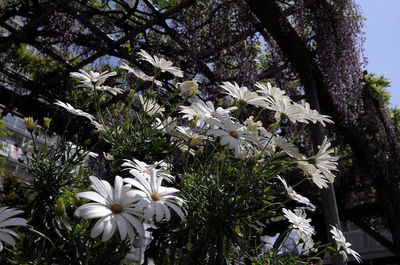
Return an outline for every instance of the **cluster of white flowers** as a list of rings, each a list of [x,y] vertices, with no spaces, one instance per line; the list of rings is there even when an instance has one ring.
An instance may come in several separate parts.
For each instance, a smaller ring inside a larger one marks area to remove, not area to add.
[[[293,211],[283,208],[282,211],[285,217],[291,224],[289,228],[294,232],[299,240],[298,244],[303,244],[305,251],[316,251],[312,237],[315,233],[314,227],[310,225],[311,219],[307,219],[306,213],[302,209],[298,208]],[[347,255],[349,254],[353,256],[360,264],[361,258],[357,252],[350,248],[351,244],[347,242],[342,232],[335,226],[331,226],[332,229],[330,231],[335,242],[337,251],[342,255],[346,262],[348,258]],[[305,204],[309,206],[309,201],[300,195],[300,196],[289,187],[289,194],[292,194],[292,196],[297,197],[295,200]],[[288,187],[286,183],[283,179],[279,177],[279,178],[283,183],[285,187]]]
[[[236,83],[224,82],[220,87],[226,91],[226,94],[239,101],[258,107],[275,111],[275,118],[279,121],[283,119],[288,119],[293,122],[309,123],[310,122],[315,123],[319,122],[325,126],[325,122],[330,123],[334,123],[328,116],[319,114],[318,111],[310,109],[308,102],[304,106],[294,102],[287,96],[286,96],[284,91],[276,87],[272,87],[271,83],[262,84],[264,83],[256,83],[255,86],[260,89],[255,92],[249,91],[247,87],[241,87]]]
[[[183,142],[182,151],[195,155],[195,149],[210,144],[225,146],[233,151],[233,156],[238,159],[253,157],[260,159],[277,154],[286,154],[320,189],[325,188],[334,181],[338,163],[330,143],[326,137],[319,147],[317,154],[308,157],[300,152],[298,148],[280,135],[279,124],[287,121],[305,123],[320,123],[324,126],[332,121],[328,116],[320,114],[307,103],[303,105],[293,102],[282,90],[267,83],[255,83],[256,92],[236,83],[224,82],[220,86],[227,95],[237,104],[223,108],[210,101],[204,102],[199,96],[199,85],[193,79],[175,84],[185,102],[189,102],[189,106],[179,106],[181,117],[168,117],[164,105],[160,106],[154,99],[141,93],[135,95],[147,115],[154,117],[152,127],[171,135],[171,141]],[[102,241],[108,240],[118,228],[121,239],[128,237],[132,242],[135,237],[135,231],[142,237],[144,233],[143,224],[171,220],[171,209],[183,220],[184,214],[181,208],[184,201],[175,194],[180,191],[176,188],[161,186],[164,180],[172,182],[173,178],[166,170],[167,164],[149,165],[138,160],[125,160],[122,166],[133,177],[123,179],[119,176],[115,177],[114,189],[109,183],[90,176],[93,191],[78,193],[79,197],[94,201],[78,208],[74,214],[90,219],[100,218],[93,227],[91,236],[96,237],[103,233]],[[313,250],[314,244],[312,237],[315,232],[303,209],[315,211],[315,207],[309,199],[299,194],[289,185],[283,177],[278,176],[289,198],[306,206],[293,211],[283,208],[283,214],[291,223],[290,228],[297,236],[307,250]],[[161,87],[163,82],[156,80],[157,74],[167,72],[177,77],[183,77],[183,72],[170,61],[149,54],[142,49],[139,54],[141,60],[146,61],[156,67],[156,75],[150,76],[125,64],[120,67],[144,81],[150,82]],[[108,91],[114,95],[122,91],[102,85],[104,81],[115,73],[101,73],[80,71],[80,73],[73,73],[72,76],[81,80],[81,85],[103,91]],[[252,115],[242,122],[236,118],[245,105],[252,105],[261,111],[266,110],[272,111],[278,126],[264,127],[262,122]],[[70,104],[57,101],[55,104],[76,115],[86,117],[101,133],[107,126],[96,121],[94,116],[81,110],[73,108]],[[337,228],[333,227],[331,231],[336,242],[338,251],[345,254],[352,254],[359,262],[359,256],[355,251],[350,249],[342,234]],[[223,151],[214,153],[216,160],[225,160],[227,154]]]
[[[196,96],[190,106],[180,106],[181,110],[182,118],[190,121],[194,121],[194,127],[191,131],[186,130],[188,136],[205,134],[218,139],[221,145],[225,145],[234,150],[235,158],[243,158],[250,156],[258,155],[263,152],[272,152],[283,151],[298,161],[298,167],[320,188],[324,188],[328,187],[327,183],[333,182],[335,177],[332,171],[337,171],[337,158],[333,156],[333,149],[329,149],[330,145],[326,137],[321,145],[317,154],[308,158],[299,152],[298,148],[294,144],[287,142],[284,138],[273,132],[269,132],[263,125],[261,121],[256,121],[253,116],[249,117],[243,124],[230,115],[232,111],[237,110],[236,105],[225,109],[221,107],[215,107],[211,101],[204,102]],[[261,89],[259,94],[255,92],[251,92],[245,87],[241,87],[235,83],[225,82],[220,86],[227,91],[227,94],[238,100],[254,106],[263,108],[275,111],[275,116],[278,121],[282,121],[283,116],[294,122],[312,123],[319,122],[323,125],[327,122],[333,122],[325,115],[321,115],[316,111],[310,109],[308,104],[305,106],[292,102],[281,89],[272,87],[269,83],[265,85],[257,82],[256,86]]]
[[[162,186],[163,180],[170,180],[174,178],[162,169],[156,169],[157,165],[149,165],[136,159],[132,161],[126,159],[122,166],[134,177],[122,179],[119,175],[115,177],[114,188],[107,181],[101,180],[93,176],[90,177],[92,191],[81,192],[77,194],[78,197],[91,200],[92,202],[82,205],[76,209],[75,215],[88,219],[95,219],[100,218],[93,227],[91,233],[91,237],[96,237],[103,234],[101,240],[106,241],[112,237],[117,229],[121,239],[124,240],[127,236],[133,244],[137,232],[141,238],[145,234],[144,224],[151,223],[155,221],[159,222],[164,220],[169,221],[171,217],[170,209],[177,213],[180,218],[184,220],[184,214],[181,208],[184,202],[182,199],[174,195],[178,190],[174,188]]]
[[[102,234],[101,241],[108,241],[118,229],[121,240],[124,240],[127,236],[132,244],[137,234],[142,238],[145,233],[144,226],[155,221],[159,222],[164,220],[169,221],[171,217],[170,208],[183,220],[185,215],[181,209],[184,201],[175,195],[180,190],[162,185],[163,180],[172,181],[173,177],[165,171],[166,163],[161,163],[150,165],[135,159],[133,161],[127,160],[122,164],[123,170],[128,170],[132,177],[123,179],[119,176],[115,177],[113,188],[107,181],[100,180],[94,176],[90,177],[92,191],[81,192],[76,196],[93,201],[76,208],[75,215],[88,219],[99,219],[92,228],[91,237],[97,237]],[[80,80],[80,87],[90,88],[100,92],[105,91],[114,95],[122,93],[121,89],[103,85],[107,78],[116,75],[116,72],[106,72],[102,73],[80,70],[71,74],[71,76]],[[177,77],[182,77],[184,73],[178,68],[173,66],[171,62],[156,56],[150,56],[146,51],[142,50],[138,53],[141,59],[150,63],[160,72],[168,72]],[[74,115],[81,116],[89,119],[99,132],[106,132],[107,125],[98,121],[93,115],[79,109],[75,109],[72,105],[57,100],[54,104],[58,105]],[[164,110],[154,99],[139,94],[135,96],[141,105],[144,112],[150,116],[163,114]],[[126,70],[142,80],[151,82],[158,86],[163,86],[162,82],[158,81],[155,76],[150,76],[139,70],[136,70],[124,63],[120,68]],[[168,117],[162,120],[157,118],[154,127],[171,134],[176,124]],[[189,91],[196,93],[196,84],[185,82],[179,86]]]
[[[83,205],[76,209],[75,215],[83,217],[87,219],[93,219],[100,218],[93,227],[91,233],[91,237],[96,237],[103,233],[102,241],[106,241],[110,239],[118,227],[119,232],[121,239],[125,239],[127,234],[132,243],[135,238],[135,229],[142,237],[144,234],[143,224],[139,220],[143,213],[135,209],[134,204],[137,200],[135,196],[135,192],[125,185],[124,185],[121,177],[117,176],[115,177],[114,188],[106,181],[91,176],[90,179],[92,183],[91,188],[95,191],[89,191],[78,193],[77,196],[81,198],[88,199],[95,202],[93,202]]]

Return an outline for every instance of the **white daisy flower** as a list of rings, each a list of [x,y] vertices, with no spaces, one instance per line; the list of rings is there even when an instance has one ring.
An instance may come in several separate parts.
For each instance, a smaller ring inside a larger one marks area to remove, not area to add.
[[[83,111],[79,109],[75,109],[71,104],[62,102],[59,100],[57,100],[54,104],[59,106],[63,108],[69,112],[75,115],[84,117],[92,121],[93,120],[95,119],[93,115]]]
[[[266,105],[266,101],[265,97],[263,97],[254,92],[249,91],[245,86],[240,87],[236,82],[233,84],[230,82],[223,82],[223,85],[220,85],[220,87],[226,90],[226,94],[240,101],[242,101],[255,106],[257,107]]]
[[[330,181],[324,176],[320,170],[313,165],[309,163],[306,161],[298,161],[297,163],[297,167],[301,169],[305,175],[310,176],[312,180],[320,189],[324,188],[328,188],[328,183],[330,183]]]
[[[178,67],[172,66],[173,64],[172,62],[164,59],[165,58],[160,58],[156,56],[152,56],[145,51],[141,49],[139,53],[138,53],[142,58],[140,59],[147,61],[157,68],[162,72],[168,72],[175,76],[179,77],[183,77],[183,73]]]
[[[315,244],[312,238],[312,237],[306,235],[299,232],[300,231],[295,231],[295,232],[299,238],[302,242],[305,250],[305,253],[309,253],[307,252],[311,251],[315,252],[319,249],[314,249],[314,244]]]
[[[259,140],[260,133],[262,134],[267,133],[266,129],[263,126],[262,122],[260,121],[255,122],[253,116],[251,116],[245,120],[244,123],[249,131],[252,139],[256,142],[260,141]]]
[[[333,183],[335,178],[335,175],[330,171],[338,171],[337,167],[338,163],[336,162],[338,158],[332,155],[334,152],[333,148],[329,149],[328,149],[331,145],[331,143],[327,141],[327,138],[325,137],[322,143],[318,148],[319,148],[319,150],[317,154],[309,158],[309,159],[313,165],[314,164],[331,183]]]
[[[332,229],[330,231],[332,234],[332,238],[335,240],[337,249],[339,252],[344,258],[345,262],[348,260],[347,254],[353,255],[352,256],[358,261],[356,262],[361,263],[361,257],[357,252],[350,248],[351,244],[347,242],[346,243],[346,239],[341,231],[336,227],[331,225]]]
[[[140,71],[134,71],[133,74],[138,78],[145,81],[154,82],[154,84],[160,87],[163,86],[163,83],[160,81],[156,79],[155,78],[154,76],[150,76],[145,74],[144,72]]]
[[[109,92],[110,93],[115,96],[115,95],[120,94],[122,94],[124,90],[120,88],[113,87],[107,86],[98,86],[97,85],[96,90]]]
[[[303,108],[304,112],[308,119],[314,123],[318,122],[325,126],[325,122],[329,123],[333,123],[333,122],[328,115],[321,115],[318,111],[311,109],[309,104],[306,102],[304,107],[303,105]]]
[[[0,207],[0,253],[3,249],[3,242],[4,242],[12,246],[16,245],[15,239],[12,237],[19,238],[18,234],[14,231],[6,227],[15,226],[24,226],[28,225],[26,219],[18,217],[13,216],[17,215],[24,212],[23,211],[12,208],[6,207]]]
[[[177,123],[176,119],[169,116],[165,119],[161,120],[158,118],[156,118],[156,122],[153,124],[155,128],[169,134],[173,136],[177,136],[178,134],[176,130],[175,129],[177,125]]]
[[[267,102],[269,103],[265,105],[266,108],[276,112],[275,115],[276,120],[280,121],[281,120],[285,118],[287,118],[292,122],[294,123],[299,122],[304,123],[308,123],[307,117],[302,106],[296,103],[291,102],[290,98],[286,97],[282,97],[277,99],[269,98],[268,98]]]
[[[208,135],[212,135],[214,138],[221,137],[220,142],[221,145],[228,145],[230,149],[234,149],[235,153],[235,157],[239,158],[243,158],[244,155],[246,155],[246,147],[249,147],[251,145],[245,140],[251,137],[249,131],[246,126],[236,122],[232,121],[230,117],[223,116],[217,115],[217,119],[205,119],[205,122],[219,129],[209,129],[207,132]]]
[[[150,169],[155,167],[154,165],[150,165],[146,163],[136,159],[131,160],[133,161],[127,159],[123,159],[124,163],[120,166],[124,167],[123,171],[126,170],[132,171],[131,170],[137,171],[137,172],[146,176],[150,176]]]
[[[196,146],[196,145],[201,143],[203,139],[204,140],[207,140],[208,138],[207,136],[201,135],[193,131],[190,127],[178,126],[176,128],[177,131],[190,140],[190,146]]]
[[[271,140],[271,144],[275,152],[282,150],[290,156],[296,158],[302,157],[297,147],[293,144],[287,141],[285,138],[278,135],[274,135]]]
[[[128,236],[131,242],[133,242],[135,238],[135,229],[140,236],[143,236],[145,231],[142,223],[140,219],[144,214],[135,208],[135,203],[139,200],[136,196],[137,192],[130,189],[128,185],[123,186],[122,178],[118,176],[115,177],[114,188],[106,181],[100,180],[93,176],[89,176],[92,183],[91,188],[95,191],[90,191],[82,192],[77,194],[78,197],[95,201],[78,207],[75,211],[75,215],[88,219],[93,219],[100,218],[95,224],[91,231],[90,235],[93,239],[103,233],[101,241],[106,241],[110,239],[117,229],[122,240],[123,240]]]
[[[217,115],[224,116],[229,116],[230,112],[233,110],[237,109],[237,107],[231,107],[227,109],[221,108],[222,107],[215,108],[214,104],[210,101],[205,102],[199,99],[199,100],[191,104],[191,106],[182,106],[179,108],[183,109],[179,112],[184,114],[182,118],[190,120],[194,120],[197,116],[198,120],[196,125],[198,126],[200,125],[200,121],[209,118],[213,118],[217,116]]]
[[[315,232],[314,228],[310,225],[311,219],[306,219],[306,215],[304,211],[300,209],[295,209],[295,212],[291,212],[293,211],[283,208],[282,210],[285,216],[289,221],[291,224],[290,228],[297,230],[301,233],[298,234],[301,235],[305,237],[310,237],[315,234]],[[308,240],[304,240],[305,242]]]
[[[162,86],[163,85],[161,81],[157,80],[156,80],[154,76],[149,76],[147,75],[143,72],[139,70],[136,70],[128,66],[127,64],[123,63],[121,64],[123,65],[118,67],[125,70],[126,70],[131,73],[135,75],[138,78],[144,81],[148,81],[153,82],[158,86]]]
[[[152,116],[156,114],[158,114],[162,115],[165,110],[165,108],[160,106],[154,99],[148,98],[144,98],[142,94],[138,95],[139,100],[142,106],[144,111],[150,116]]]
[[[271,97],[275,99],[278,99],[283,97],[285,93],[286,92],[277,87],[273,87],[268,81],[265,85],[262,83],[258,82],[254,85],[260,89],[256,91],[267,96]]]
[[[81,86],[92,88],[95,87],[102,85],[108,77],[114,76],[118,73],[114,72],[110,72],[106,71],[101,73],[91,71],[87,72],[83,69],[79,69],[79,72],[74,72],[70,73],[70,76],[75,78],[80,79]]]
[[[124,159],[124,163],[120,166],[124,167],[123,171],[128,170],[130,174],[134,176],[134,172],[136,172],[143,175],[147,178],[150,178],[150,169],[156,169],[157,171],[157,175],[164,178],[168,181],[170,181],[175,178],[171,175],[166,173],[165,171],[168,167],[168,166],[165,162],[161,161],[154,164],[148,164],[139,160],[135,159],[132,160]]]
[[[156,169],[150,168],[150,177],[148,178],[138,172],[132,171],[135,178],[125,178],[124,181],[136,188],[135,192],[137,197],[139,200],[136,205],[136,209],[144,212],[145,219],[150,220],[154,217],[157,222],[164,220],[169,221],[171,217],[170,209],[174,210],[183,221],[184,215],[180,207],[184,202],[182,199],[174,195],[180,190],[170,187],[165,187],[161,186],[164,177],[158,177]]]
[[[91,114],[83,111],[79,109],[75,109],[73,106],[68,103],[60,102],[62,101],[57,100],[54,104],[59,106],[63,108],[69,112],[75,115],[84,117],[90,120],[91,124],[95,127],[97,131],[101,132],[105,132],[106,130],[106,126],[96,121],[95,117]]]
[[[310,207],[312,211],[315,211],[316,207],[311,203],[309,199],[297,193],[292,187],[288,185],[284,178],[283,178],[279,176],[276,178],[279,179],[282,183],[286,190],[290,198],[298,202],[308,206]]]

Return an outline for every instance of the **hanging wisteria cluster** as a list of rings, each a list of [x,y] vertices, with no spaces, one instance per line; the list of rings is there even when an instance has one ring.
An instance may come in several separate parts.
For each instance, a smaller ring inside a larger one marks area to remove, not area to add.
[[[362,45],[364,41],[363,32],[363,20],[359,6],[355,1],[347,0],[341,0],[337,1],[312,2],[302,1],[296,1],[290,5],[283,4],[283,9],[289,15],[290,20],[298,35],[302,38],[309,48],[315,55],[314,60],[329,87],[329,90],[335,103],[343,112],[342,118],[348,121],[357,116],[360,106],[362,70],[366,60],[363,56]],[[279,54],[279,48],[272,45],[273,53]],[[347,97],[346,101],[340,100]]]

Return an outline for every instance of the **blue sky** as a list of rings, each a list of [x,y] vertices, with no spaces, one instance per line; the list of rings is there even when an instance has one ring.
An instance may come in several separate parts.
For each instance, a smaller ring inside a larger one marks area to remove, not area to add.
[[[391,107],[400,107],[400,12],[400,0],[356,0],[361,7],[363,15],[366,19],[364,22],[364,30],[366,39],[364,45],[365,51],[365,55],[368,59],[368,64],[366,67],[369,73],[375,73],[379,75],[383,75],[391,81],[391,86],[389,89],[391,96]]]

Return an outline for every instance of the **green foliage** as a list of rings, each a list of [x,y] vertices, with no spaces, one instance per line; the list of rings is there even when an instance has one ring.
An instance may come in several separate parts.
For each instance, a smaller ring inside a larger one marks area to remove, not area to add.
[[[169,8],[175,6],[180,3],[180,0],[155,0],[157,1],[153,1],[153,3],[161,7],[162,8]]]
[[[374,74],[369,74],[364,76],[364,79],[366,83],[372,90],[374,92],[374,96],[382,103],[384,107],[388,108],[389,113],[390,116],[394,123],[397,128],[400,128],[400,109],[396,108],[389,108],[388,107],[390,103],[390,94],[387,88],[390,87],[390,81],[386,78],[383,76],[376,77],[376,75]]]
[[[110,129],[104,137],[112,146],[110,152],[116,159],[116,167],[120,166],[122,159],[127,158],[141,157],[142,160],[149,161],[158,161],[163,159],[177,150],[170,145],[169,135],[160,130],[156,130],[154,127],[161,121],[155,119],[159,116],[150,116],[143,112],[132,112],[132,104],[121,104],[117,106],[111,106],[110,111],[115,118],[108,117],[104,118],[110,121]]]
[[[23,44],[12,46],[9,54],[15,66],[19,71],[30,74],[33,81],[40,83],[45,83],[51,77],[58,72],[66,70],[59,63],[55,62],[52,58],[44,56],[39,56],[33,53],[32,49],[28,49],[27,45]]]
[[[398,108],[392,108],[394,109],[390,109],[390,114],[393,121],[397,128],[400,128],[400,109]]]
[[[4,123],[2,119],[2,110],[0,110],[0,139],[11,135],[11,132],[7,130]],[[4,172],[4,168],[1,166],[3,165],[7,162],[7,158],[2,156],[0,156],[0,177],[3,176]],[[2,148],[2,144],[0,141],[0,149]]]
[[[364,79],[366,83],[366,85],[372,88],[375,97],[386,106],[388,106],[390,102],[390,94],[387,90],[388,87],[390,87],[390,81],[386,78],[383,76],[376,77],[376,75],[374,74],[368,74],[364,76]]]
[[[21,176],[6,172],[2,177],[2,184],[3,188],[0,194],[0,205],[12,205],[17,208],[26,211],[31,200],[31,199],[27,193],[26,190],[25,178]]]
[[[192,214],[188,220],[185,229],[176,234],[176,244],[183,244],[188,250],[201,249],[200,254],[196,251],[187,251],[183,259],[187,261],[191,260],[191,264],[204,262],[208,257],[209,261],[214,260],[217,264],[221,264],[221,259],[232,259],[231,247],[240,247],[240,256],[244,257],[251,256],[254,245],[255,235],[261,235],[263,227],[255,224],[262,223],[275,216],[277,208],[274,204],[277,195],[276,190],[271,189],[271,181],[274,176],[274,168],[279,166],[272,161],[264,162],[270,166],[260,168],[257,159],[247,159],[240,161],[235,161],[228,159],[221,161],[210,161],[206,164],[202,164],[200,157],[198,163],[193,163],[191,167],[193,172],[187,168],[188,173],[183,176],[180,184],[181,192],[188,202],[186,210]]]
[[[67,70],[64,65],[56,61],[52,58],[48,56],[38,54],[33,47],[31,47],[25,44],[16,44],[11,47],[8,51],[7,56],[7,60],[13,64],[14,71],[26,74],[29,78],[29,86],[38,86],[37,90],[46,89],[50,88],[40,88],[49,82],[48,81],[58,76],[62,77]],[[62,89],[58,89],[58,96],[63,96],[68,95],[72,87],[73,82],[69,82],[69,80],[65,80],[62,85]],[[47,91],[42,94],[52,94],[53,96],[54,91]]]

